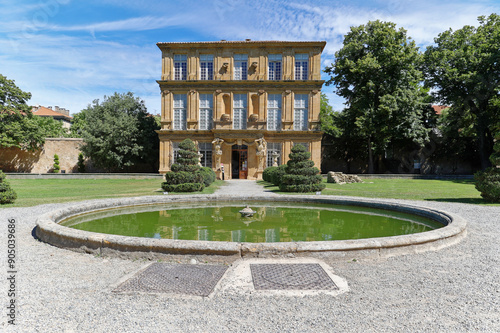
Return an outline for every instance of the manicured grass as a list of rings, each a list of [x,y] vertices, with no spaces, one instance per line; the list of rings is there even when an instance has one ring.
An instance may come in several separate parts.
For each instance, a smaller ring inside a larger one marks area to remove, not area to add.
[[[161,180],[155,179],[99,179],[95,180],[79,179],[11,179],[7,181],[17,193],[18,197],[14,204],[2,205],[0,208],[33,206],[42,204],[75,201],[104,198],[114,198],[153,195],[163,195],[163,191],[161,188]],[[225,182],[216,180],[212,185],[200,192],[194,192],[194,194],[208,194],[212,193]]]
[[[474,182],[470,180],[434,180],[412,179],[364,179],[363,183],[346,184],[342,185],[328,183],[324,180],[327,185],[326,189],[321,192],[325,195],[354,196],[373,198],[385,198],[453,202],[476,204],[492,204],[482,199],[479,192],[475,189]],[[258,182],[267,189],[277,193],[284,193],[279,191],[278,187],[263,181]]]

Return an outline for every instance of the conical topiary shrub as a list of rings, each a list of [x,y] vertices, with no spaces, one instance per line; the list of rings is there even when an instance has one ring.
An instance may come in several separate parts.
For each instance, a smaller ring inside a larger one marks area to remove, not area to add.
[[[4,204],[13,203],[17,197],[17,195],[14,190],[13,190],[5,179],[6,177],[4,173],[0,170],[0,204]]]
[[[280,190],[284,192],[314,192],[323,190],[326,185],[321,183],[322,179],[319,174],[320,172],[318,168],[314,167],[314,161],[310,160],[310,154],[303,145],[298,144],[293,147],[292,151],[289,155],[290,160],[287,163],[286,174],[282,176],[280,187]]]
[[[171,167],[171,171],[165,174],[165,182],[162,183],[162,190],[169,192],[189,192],[200,191],[204,189],[203,177],[200,171],[199,159],[195,143],[191,139],[186,139],[179,144],[179,149],[177,161]]]

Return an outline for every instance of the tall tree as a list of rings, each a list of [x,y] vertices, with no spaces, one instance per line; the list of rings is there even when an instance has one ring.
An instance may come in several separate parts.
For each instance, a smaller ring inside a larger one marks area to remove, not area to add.
[[[116,93],[110,97],[105,96],[102,103],[97,100],[82,111],[85,115],[85,126],[83,126],[82,135],[84,142],[82,150],[85,155],[91,158],[95,165],[110,171],[116,170],[120,171],[137,164],[154,164],[158,157],[158,137],[154,130],[159,129],[154,117],[148,114],[144,102],[138,98],[134,97],[132,92],[122,94]]]
[[[41,147],[45,141],[44,133],[39,130],[38,123],[27,102],[31,97],[31,93],[22,91],[15,83],[14,80],[10,80],[6,77],[0,74],[0,147],[15,147],[28,150],[32,150]]]
[[[349,33],[345,36],[343,47],[335,55],[335,63],[324,71],[332,76],[326,85],[334,84],[336,88],[336,93],[346,99],[346,107],[344,111],[351,115],[345,119],[352,119],[367,143],[369,160],[368,164],[369,172],[374,173],[374,155],[381,155],[391,139],[410,139],[422,146],[428,139],[429,130],[425,128],[422,119],[422,111],[424,107],[425,91],[419,84],[422,79],[422,74],[419,68],[421,64],[421,56],[415,43],[406,34],[406,29],[397,29],[394,23],[376,20],[357,27],[352,27]]]
[[[499,115],[492,103],[500,94],[500,15],[492,14],[488,17],[478,17],[479,27],[465,26],[461,29],[454,31],[450,29],[440,34],[435,40],[436,45],[428,47],[425,53],[426,84],[431,87],[436,88],[435,96],[443,103],[453,105],[454,112],[458,112],[464,119],[473,116],[482,167],[484,169],[489,166],[489,157],[493,150],[493,143],[492,126],[499,119]]]

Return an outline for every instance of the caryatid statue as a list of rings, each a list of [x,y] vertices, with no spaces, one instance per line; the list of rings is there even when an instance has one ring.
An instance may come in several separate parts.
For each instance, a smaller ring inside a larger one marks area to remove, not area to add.
[[[221,166],[220,164],[221,164],[222,151],[221,147],[224,140],[219,138],[215,138],[215,140],[211,143],[215,145],[214,149],[214,153],[216,161],[216,170],[219,170]]]
[[[256,144],[256,149],[257,153],[256,154],[258,158],[258,170],[261,171],[263,170],[265,166],[265,162],[267,155],[267,143],[266,141],[263,137],[255,140]]]

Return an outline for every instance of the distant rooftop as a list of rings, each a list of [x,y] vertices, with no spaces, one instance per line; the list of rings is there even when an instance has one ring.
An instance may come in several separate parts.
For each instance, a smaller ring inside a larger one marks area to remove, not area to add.
[[[65,108],[59,108],[57,105],[53,111],[52,107],[46,107],[37,105],[33,107],[32,111],[34,115],[41,116],[46,116],[63,118],[67,120],[71,120],[73,117],[69,116],[69,110],[63,109]]]

